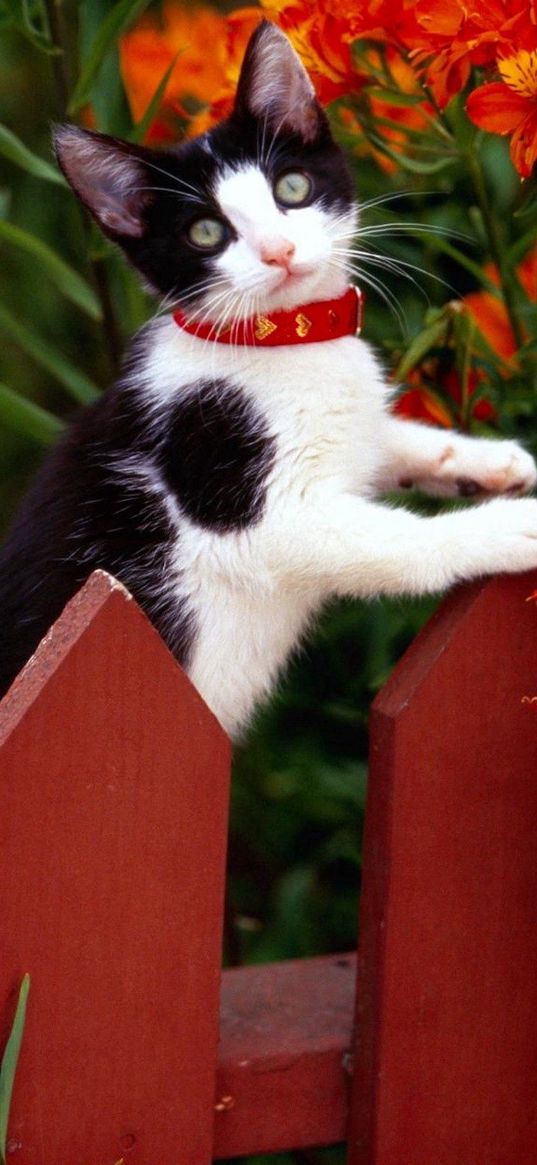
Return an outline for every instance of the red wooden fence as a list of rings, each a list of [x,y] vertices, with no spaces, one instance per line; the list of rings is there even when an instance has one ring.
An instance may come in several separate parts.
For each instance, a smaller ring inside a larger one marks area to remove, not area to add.
[[[214,1158],[348,1141],[348,1165],[534,1165],[537,1161],[537,767],[537,609],[525,600],[537,583],[526,575],[462,589],[450,597],[401,662],[373,709],[356,1009],[354,956],[347,955],[225,971],[218,1001],[230,750],[225,735],[126,591],[106,575],[96,573],[67,608],[0,706],[0,1045],[7,1037],[22,973],[30,971],[32,987],[10,1122],[7,1160],[17,1165],[176,1165],[207,1165]]]

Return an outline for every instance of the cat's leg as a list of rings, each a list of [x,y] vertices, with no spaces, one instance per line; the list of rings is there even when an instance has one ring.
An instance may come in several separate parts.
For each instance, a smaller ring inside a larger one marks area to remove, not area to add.
[[[389,416],[382,429],[381,438],[382,460],[376,485],[380,492],[390,490],[413,487],[436,496],[468,496],[496,493],[519,494],[532,489],[537,481],[537,471],[532,457],[519,445],[513,441],[469,437],[456,432]]]
[[[471,508],[427,518],[345,494],[318,498],[318,505],[291,506],[264,530],[264,551],[269,571],[278,582],[289,588],[314,591],[321,597],[332,593],[364,596],[405,593],[424,594],[439,591],[458,581],[499,572],[519,572],[537,568],[537,500],[496,499]]]

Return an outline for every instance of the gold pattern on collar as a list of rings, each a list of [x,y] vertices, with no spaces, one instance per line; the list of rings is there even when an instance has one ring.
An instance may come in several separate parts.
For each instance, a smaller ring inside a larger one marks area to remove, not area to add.
[[[277,325],[266,316],[258,315],[255,320],[255,336],[256,340],[264,340],[277,329]]]
[[[303,313],[298,313],[295,318],[296,334],[301,338],[305,338],[308,334],[312,326],[312,321],[307,318]]]

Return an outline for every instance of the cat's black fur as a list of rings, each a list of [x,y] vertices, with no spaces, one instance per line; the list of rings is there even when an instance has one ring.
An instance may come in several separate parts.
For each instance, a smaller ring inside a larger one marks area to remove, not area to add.
[[[164,480],[181,505],[183,512],[202,527],[223,533],[244,529],[256,521],[263,509],[265,498],[264,480],[273,460],[274,444],[262,415],[257,413],[238,388],[222,380],[199,383],[193,392],[174,406],[169,416],[158,460]],[[200,424],[203,428],[203,439],[200,435]]]

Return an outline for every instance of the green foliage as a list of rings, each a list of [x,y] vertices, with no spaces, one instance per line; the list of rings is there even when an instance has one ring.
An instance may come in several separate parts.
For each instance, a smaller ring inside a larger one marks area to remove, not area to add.
[[[35,154],[13,133],[6,126],[0,125],[0,154],[22,168],[35,177],[61,185],[66,185],[62,175],[57,169]]]
[[[83,278],[75,271],[49,246],[30,232],[23,229],[13,223],[0,220],[0,240],[20,248],[29,253],[38,273],[42,270],[45,277],[50,279],[62,294],[94,319],[99,320],[103,315],[96,295]]]
[[[92,97],[94,84],[105,59],[109,52],[114,49],[119,38],[142,13],[148,6],[150,0],[122,0],[112,6],[100,24],[78,79],[69,103],[67,111],[71,117],[77,114],[80,110]]]

